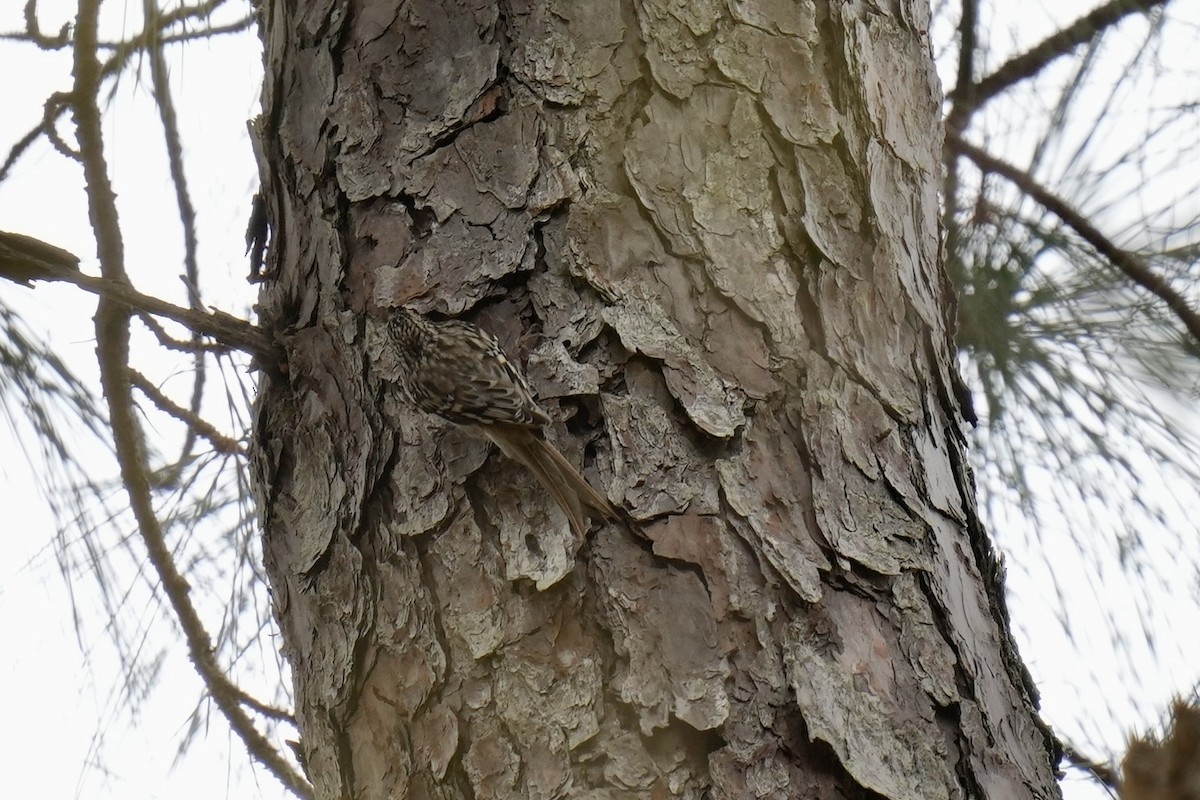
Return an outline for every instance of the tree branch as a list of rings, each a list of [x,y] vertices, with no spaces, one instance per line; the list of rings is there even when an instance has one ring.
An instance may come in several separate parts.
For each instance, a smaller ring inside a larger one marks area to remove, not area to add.
[[[958,153],[970,159],[985,173],[995,173],[1007,179],[1023,192],[1056,216],[1131,280],[1163,301],[1184,326],[1196,342],[1200,344],[1200,316],[1163,276],[1153,270],[1138,256],[1117,246],[1079,212],[1063,199],[1054,194],[1035,180],[1026,172],[993,156],[964,140],[956,133],[947,130],[947,142]]]
[[[200,352],[218,354],[226,354],[236,349],[220,342],[203,342],[196,344],[173,338],[166,330],[164,326],[149,313],[140,311],[136,314],[156,338],[161,346],[169,350],[188,353]]]
[[[45,264],[34,279],[67,282],[119,304],[124,308],[166,318],[213,339],[231,348],[248,352],[267,365],[282,365],[284,358],[282,348],[262,329],[240,318],[219,310],[201,311],[183,308],[158,298],[141,293],[125,281],[119,282],[103,277],[90,276],[70,269],[60,269]]]
[[[160,410],[182,423],[193,432],[194,436],[198,435],[209,441],[215,451],[229,455],[244,456],[246,451],[236,440],[222,434],[211,424],[189,409],[185,409],[172,401],[141,373],[131,367],[129,371],[131,382],[141,392]]]
[[[184,248],[185,283],[188,295],[189,307],[195,310],[203,310],[199,283],[198,248],[195,210],[190,194],[183,158],[183,149],[177,115],[171,91],[168,70],[160,35],[161,27],[156,21],[160,13],[156,0],[143,0],[143,13],[147,21],[146,28],[155,34],[147,47],[155,103],[163,130],[171,180],[175,190],[176,202],[182,227]],[[198,349],[193,355],[193,387],[189,410],[193,417],[199,418],[206,376],[206,358]],[[194,449],[198,430],[188,425],[179,461],[186,461]],[[199,346],[201,335],[193,330],[192,335],[193,343]]]

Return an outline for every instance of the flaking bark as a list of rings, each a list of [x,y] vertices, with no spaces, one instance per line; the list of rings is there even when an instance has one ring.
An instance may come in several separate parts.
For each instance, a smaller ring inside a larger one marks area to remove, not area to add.
[[[263,3],[268,75],[257,135],[272,242],[261,302],[263,321],[288,347],[287,369],[263,381],[255,440],[266,565],[293,677],[308,772],[320,798],[778,797],[1005,798],[1056,796],[1051,738],[1038,719],[1008,633],[991,548],[980,530],[951,386],[946,285],[938,257],[939,91],[929,58],[927,4],[740,2],[339,2]],[[528,475],[475,439],[406,407],[388,383],[395,365],[375,320],[409,298],[426,310],[471,316],[524,362],[566,456],[629,515],[629,525],[607,525],[580,547],[561,514]]]

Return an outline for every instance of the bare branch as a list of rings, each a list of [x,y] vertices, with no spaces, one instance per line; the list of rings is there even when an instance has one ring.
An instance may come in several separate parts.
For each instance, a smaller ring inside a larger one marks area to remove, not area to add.
[[[199,311],[182,308],[159,298],[140,293],[126,281],[117,282],[101,277],[91,276],[67,269],[55,269],[48,266],[35,279],[65,281],[116,303],[130,310],[164,317],[211,338],[229,347],[251,353],[265,365],[278,365],[283,363],[283,351],[265,331],[249,322],[222,311]]]
[[[55,92],[45,101],[41,129],[56,151],[71,160],[80,161],[81,157],[80,153],[66,142],[57,131],[57,121],[61,114],[71,105],[71,98],[69,94],[60,92]]]
[[[216,36],[243,32],[252,27],[256,21],[256,16],[252,13],[230,23],[176,34],[165,35],[161,37],[162,44],[175,44],[202,39],[206,40]]]
[[[199,285],[199,271],[197,253],[196,213],[191,197],[183,161],[183,150],[177,115],[171,91],[167,66],[159,33],[161,29],[156,22],[161,13],[155,0],[143,0],[143,12],[147,22],[146,29],[155,35],[147,48],[155,100],[164,134],[170,174],[183,233],[185,277],[189,306],[196,311],[203,308]],[[190,415],[198,419],[206,375],[206,361],[203,352],[195,351],[193,359],[193,384],[190,402]],[[184,462],[190,455],[195,445],[198,430],[188,425],[179,460]],[[200,345],[202,335],[192,330],[193,344]]]
[[[172,401],[141,373],[131,367],[129,372],[132,385],[140,391],[160,410],[184,424],[195,434],[209,441],[217,452],[232,455],[245,456],[245,450],[237,441],[221,433],[211,424],[189,409],[185,409]]]
[[[978,87],[975,81],[974,61],[978,45],[978,0],[963,0],[959,28],[959,46],[956,84],[961,90],[952,92],[947,96],[953,106],[948,116],[949,121],[955,119],[964,112],[960,107],[973,108],[975,96]],[[969,114],[969,110],[964,111]]]
[[[269,718],[295,725],[296,721],[294,715],[287,711],[265,703],[253,697],[231,683],[231,688],[237,692],[240,703],[255,712]]]
[[[80,157],[77,151],[65,142],[57,132],[57,121],[69,106],[70,96],[65,93],[54,93],[44,102],[43,119],[14,143],[0,168],[0,182],[4,181],[15,164],[40,136],[45,135],[56,150],[71,160],[79,161]]]
[[[26,28],[24,33],[18,34],[0,34],[0,38],[27,41],[34,43],[39,49],[48,50],[58,50],[67,47],[69,43],[69,25],[64,24],[56,36],[49,36],[41,32],[36,13],[37,0],[27,0],[23,10]]]
[[[161,346],[169,350],[190,353],[205,353],[222,354],[231,352],[235,349],[228,345],[220,343],[202,342],[197,344],[187,341],[176,339],[169,334],[164,326],[148,313],[138,311],[137,316],[156,338]]]
[[[49,243],[22,234],[0,231],[0,276],[28,286],[32,286],[31,281],[42,279],[59,270],[78,271],[79,258],[72,253]]]

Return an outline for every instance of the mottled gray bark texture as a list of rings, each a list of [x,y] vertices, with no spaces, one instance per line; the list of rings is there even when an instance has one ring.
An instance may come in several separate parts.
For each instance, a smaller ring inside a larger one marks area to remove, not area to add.
[[[884,797],[898,799],[1055,797],[1051,746],[1010,643],[989,548],[979,527],[950,380],[949,297],[938,255],[939,90],[930,59],[926,0],[867,2],[615,0],[485,2],[264,0],[267,79],[257,135],[273,241],[259,310],[288,350],[287,368],[264,377],[257,409],[257,473],[268,575],[293,677],[307,770],[321,798]],[[392,385],[396,362],[375,321],[400,302],[477,321],[501,337],[556,420],[548,434],[630,521],[600,526],[582,543],[530,475],[461,430],[407,408]]]

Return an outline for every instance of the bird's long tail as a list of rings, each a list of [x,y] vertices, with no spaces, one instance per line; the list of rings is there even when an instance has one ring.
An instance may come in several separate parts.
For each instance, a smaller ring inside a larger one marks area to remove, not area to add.
[[[529,429],[505,425],[502,430],[497,430],[498,426],[489,426],[488,435],[508,456],[528,467],[566,514],[573,532],[582,540],[588,531],[587,516],[598,516],[611,520],[617,519],[616,511],[609,501],[597,492],[554,446]]]

